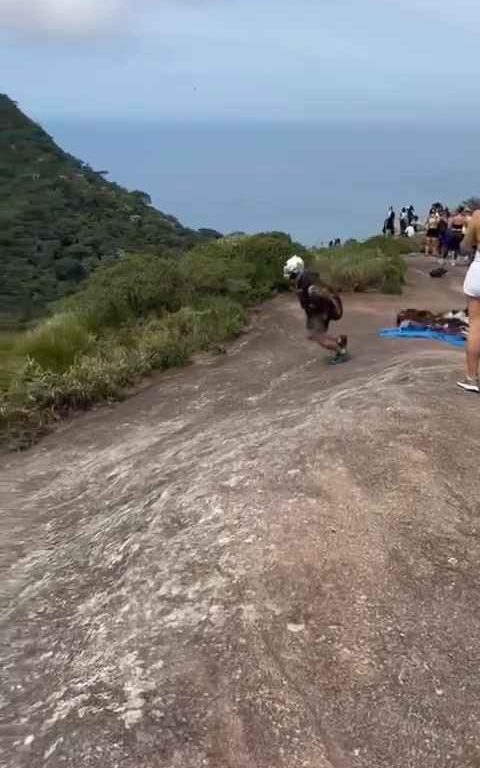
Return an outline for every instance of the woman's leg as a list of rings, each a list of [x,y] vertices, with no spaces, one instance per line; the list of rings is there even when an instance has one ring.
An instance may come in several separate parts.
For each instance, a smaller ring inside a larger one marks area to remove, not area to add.
[[[478,379],[480,358],[480,299],[468,297],[469,331],[466,354],[466,361],[467,375],[469,379]]]
[[[454,232],[452,244],[453,246],[452,251],[452,264],[456,264],[457,262],[460,251],[460,247],[462,238],[457,232]]]
[[[448,236],[445,232],[440,241],[440,250],[439,259],[444,262],[445,262],[448,256],[449,248],[449,243]]]

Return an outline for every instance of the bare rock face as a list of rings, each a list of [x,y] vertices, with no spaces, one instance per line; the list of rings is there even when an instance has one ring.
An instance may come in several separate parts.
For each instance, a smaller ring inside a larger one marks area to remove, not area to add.
[[[352,336],[353,361],[332,371],[302,336],[302,319],[293,300],[277,300],[258,317],[254,330],[220,358],[162,377],[149,389],[111,410],[102,409],[67,425],[28,454],[2,459],[2,623],[1,763],[9,768],[49,766],[123,768],[339,768],[354,766],[365,768],[465,768],[480,764],[478,640],[480,633],[478,564],[480,556],[479,400],[455,391],[454,382],[462,354],[442,346],[378,339],[375,329],[393,320],[399,301],[375,296],[347,300],[342,330]],[[404,305],[449,309],[455,305],[455,282],[446,283],[433,295],[427,278],[417,274]]]

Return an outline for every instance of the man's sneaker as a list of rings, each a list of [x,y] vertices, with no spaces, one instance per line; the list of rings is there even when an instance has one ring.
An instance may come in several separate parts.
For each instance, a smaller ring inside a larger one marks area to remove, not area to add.
[[[344,363],[350,360],[350,355],[346,348],[340,348],[335,354],[328,362],[329,365],[335,365],[339,364]]]
[[[480,388],[478,380],[467,377],[461,381],[457,381],[457,385],[464,390],[469,392],[480,393]]]

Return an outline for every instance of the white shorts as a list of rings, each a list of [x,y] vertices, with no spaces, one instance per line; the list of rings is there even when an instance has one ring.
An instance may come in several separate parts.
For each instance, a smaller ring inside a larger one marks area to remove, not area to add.
[[[464,294],[468,297],[480,299],[480,257],[478,253],[474,260],[470,266],[465,277],[463,288]]]

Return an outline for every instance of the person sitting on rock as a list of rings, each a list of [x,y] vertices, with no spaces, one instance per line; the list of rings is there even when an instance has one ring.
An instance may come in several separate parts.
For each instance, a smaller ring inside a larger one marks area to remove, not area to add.
[[[341,319],[343,312],[343,306],[339,295],[321,281],[316,273],[306,270],[303,259],[294,254],[287,262],[284,268],[284,275],[295,287],[300,304],[306,315],[307,338],[334,353],[328,364],[336,364],[345,362],[350,359],[347,347],[347,336],[342,335],[335,338],[327,334],[330,322]]]

